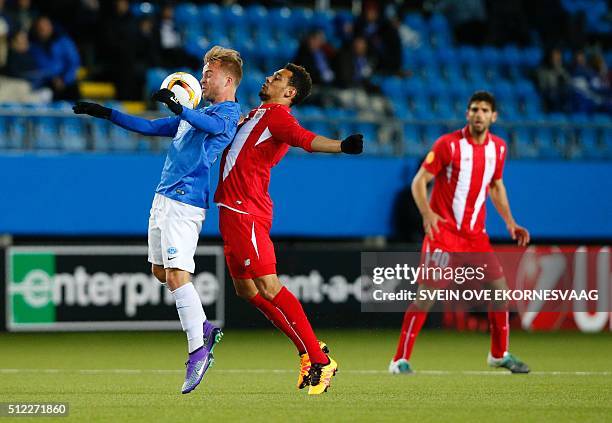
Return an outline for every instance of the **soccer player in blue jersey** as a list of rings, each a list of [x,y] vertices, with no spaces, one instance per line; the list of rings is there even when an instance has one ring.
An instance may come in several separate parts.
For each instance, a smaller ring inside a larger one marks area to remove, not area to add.
[[[189,393],[198,386],[203,376],[214,360],[212,350],[222,335],[221,330],[207,321],[198,293],[190,280],[195,268],[194,256],[206,209],[209,207],[210,169],[218,156],[234,137],[240,116],[240,108],[236,100],[236,91],[242,77],[242,59],[237,51],[216,46],[205,53],[201,84],[203,97],[213,104],[208,107],[192,110],[179,104],[173,93],[167,89],[160,89],[152,98],[165,104],[177,116],[151,120],[129,115],[94,103],[78,102],[73,108],[74,112],[106,119],[126,129],[146,135],[173,137],[151,208],[148,229],[149,260],[152,264],[152,272],[159,281],[167,284],[176,301],[176,306],[182,327],[187,336],[189,355],[185,380],[181,390],[183,394]]]

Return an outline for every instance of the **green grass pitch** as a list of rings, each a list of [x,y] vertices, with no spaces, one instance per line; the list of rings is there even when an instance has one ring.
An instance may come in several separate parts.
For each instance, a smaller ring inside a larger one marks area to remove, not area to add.
[[[216,362],[197,389],[189,395],[179,394],[184,375],[185,343],[182,332],[105,333],[0,334],[0,402],[69,402],[70,415],[56,420],[87,422],[147,421],[206,422],[246,421],[301,421],[324,422],[393,421],[427,422],[440,421],[531,422],[612,421],[612,337],[610,333],[591,335],[575,333],[512,333],[510,350],[526,361],[534,371],[528,375],[510,375],[502,371],[489,371],[485,363],[489,339],[486,334],[433,331],[424,331],[418,340],[412,362],[418,373],[410,376],[392,376],[385,372],[395,346],[397,331],[351,330],[319,331],[319,337],[328,343],[340,368],[328,393],[313,398],[295,388],[298,358],[289,342],[271,329],[252,331],[227,330],[224,339],[215,350]]]

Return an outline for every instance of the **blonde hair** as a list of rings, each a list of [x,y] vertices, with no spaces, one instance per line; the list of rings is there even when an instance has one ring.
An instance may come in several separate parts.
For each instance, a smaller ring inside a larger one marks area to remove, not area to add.
[[[204,55],[204,63],[219,62],[221,67],[232,76],[234,77],[234,86],[239,86],[243,73],[242,69],[243,61],[238,51],[231,49],[215,45]]]

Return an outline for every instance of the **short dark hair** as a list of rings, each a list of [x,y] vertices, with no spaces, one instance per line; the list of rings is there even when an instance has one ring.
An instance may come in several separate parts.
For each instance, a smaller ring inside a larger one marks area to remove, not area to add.
[[[489,103],[493,112],[497,111],[496,110],[496,102],[495,98],[493,94],[487,91],[477,91],[472,94],[469,100],[468,105],[468,110],[472,103],[477,102],[483,101]]]
[[[291,105],[295,105],[299,104],[310,95],[311,90],[312,86],[312,80],[310,75],[304,67],[297,65],[293,63],[288,63],[284,68],[293,73],[290,79],[288,84],[296,89],[297,93],[292,100]]]

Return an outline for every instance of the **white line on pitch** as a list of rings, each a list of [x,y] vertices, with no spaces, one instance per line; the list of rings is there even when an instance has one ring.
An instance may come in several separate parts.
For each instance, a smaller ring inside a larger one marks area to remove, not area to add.
[[[44,369],[7,368],[0,368],[0,374],[37,373],[55,374],[62,373],[72,373],[88,375],[103,374],[182,374],[185,370],[173,369],[63,369],[52,368]],[[465,375],[500,376],[511,375],[508,372],[491,370],[489,371],[474,371],[466,370],[462,371],[442,370],[417,370],[414,374],[427,375]],[[561,376],[565,375],[572,376],[612,376],[612,371],[532,371],[530,375],[548,375]],[[294,370],[286,369],[214,369],[213,372],[218,373],[231,373],[242,374],[246,373],[255,374],[274,373],[279,374],[290,373],[294,373]],[[388,374],[387,370],[372,370],[344,369],[340,372],[350,374]]]

